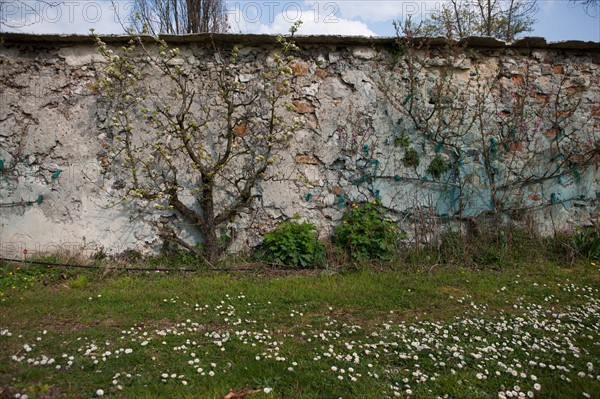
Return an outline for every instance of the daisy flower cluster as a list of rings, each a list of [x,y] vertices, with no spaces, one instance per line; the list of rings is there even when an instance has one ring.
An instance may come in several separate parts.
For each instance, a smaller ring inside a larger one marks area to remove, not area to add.
[[[7,359],[13,364],[28,368],[52,369],[55,374],[83,369],[96,384],[88,394],[93,397],[127,395],[128,390],[154,383],[167,387],[193,391],[208,386],[215,387],[254,372],[261,376],[262,386],[252,387],[264,394],[288,389],[306,376],[318,376],[319,390],[332,397],[352,397],[362,386],[382,397],[411,397],[430,398],[469,397],[525,398],[542,397],[548,392],[564,392],[565,397],[592,397],[600,391],[600,366],[598,362],[600,335],[600,296],[597,288],[565,282],[557,285],[559,290],[575,299],[567,304],[546,293],[548,286],[535,286],[539,293],[539,303],[531,303],[518,296],[518,287],[498,289],[498,296],[505,299],[505,310],[490,312],[486,304],[478,303],[470,296],[447,298],[461,308],[461,314],[448,320],[409,321],[400,309],[386,313],[374,324],[351,320],[336,308],[315,309],[308,303],[295,305],[290,309],[268,302],[252,302],[243,293],[236,296],[225,295],[217,304],[194,303],[177,297],[164,299],[156,306],[167,306],[187,316],[178,321],[166,320],[156,324],[130,326],[99,339],[84,334],[68,338],[57,331],[42,330],[37,337],[25,337],[4,327],[0,327],[0,339],[19,350]],[[44,345],[51,335],[53,340],[63,339],[62,352],[54,353]]]

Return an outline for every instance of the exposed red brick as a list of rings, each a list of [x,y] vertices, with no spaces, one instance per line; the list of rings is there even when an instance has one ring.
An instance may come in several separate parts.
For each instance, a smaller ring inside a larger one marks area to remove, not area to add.
[[[334,186],[332,190],[333,194],[337,195],[338,196],[342,195],[344,192],[344,190],[339,186]]]
[[[87,73],[79,69],[73,72],[73,77],[77,79],[81,79],[80,78],[85,76],[86,74]]]
[[[519,152],[523,151],[523,143],[520,141],[513,141],[515,142],[510,142],[509,147],[510,151],[515,151]]]
[[[546,94],[540,93],[536,93],[535,96],[536,101],[540,104],[545,104],[548,100],[548,95]]]
[[[566,118],[570,116],[571,116],[571,111],[555,111],[553,114],[555,118],[558,117]]]
[[[290,66],[292,70],[296,76],[303,76],[307,74],[309,69],[307,64],[303,62],[296,62],[291,65]]]
[[[585,88],[581,86],[571,86],[566,89],[569,94],[581,93],[582,92],[586,89]]]
[[[318,163],[318,159],[311,155],[298,155],[296,156],[295,157],[295,162],[299,164],[304,164],[317,165]]]
[[[234,135],[240,137],[241,137],[245,136],[247,132],[248,124],[246,121],[240,123],[233,128]]]
[[[297,112],[301,114],[310,113],[314,112],[314,106],[311,104],[307,102],[303,101],[294,101],[293,104]]]
[[[564,74],[564,67],[561,65],[553,65],[552,69],[554,74]]]
[[[546,133],[550,139],[554,139],[557,135],[559,132],[557,128],[551,128],[546,131]]]
[[[512,82],[516,85],[523,85],[525,81],[523,76],[518,74],[512,76]]]
[[[315,75],[323,79],[327,77],[328,75],[326,71],[322,69],[318,69],[315,71]]]

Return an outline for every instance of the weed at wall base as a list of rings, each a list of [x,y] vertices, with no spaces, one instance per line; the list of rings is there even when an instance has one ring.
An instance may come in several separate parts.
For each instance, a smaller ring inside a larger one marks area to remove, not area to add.
[[[341,223],[336,227],[334,235],[334,243],[339,246],[345,249],[352,258],[360,261],[370,259],[390,260],[395,252],[397,247],[397,240],[399,236],[398,230],[396,226],[391,220],[387,218],[383,210],[378,202],[375,201],[371,203],[360,204],[354,204],[348,209],[343,218]]]
[[[259,257],[267,261],[278,264],[296,267],[305,268],[313,267],[323,265],[325,258],[325,247],[323,243],[319,241],[315,226],[307,222],[300,223],[294,220],[281,222],[274,231],[265,235],[263,243],[259,253]]]

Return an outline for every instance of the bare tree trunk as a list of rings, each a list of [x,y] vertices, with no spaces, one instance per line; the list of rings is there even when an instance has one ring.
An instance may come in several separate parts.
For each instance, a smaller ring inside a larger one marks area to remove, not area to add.
[[[186,0],[187,10],[187,20],[186,33],[193,33],[198,32],[200,15],[201,12],[198,4],[202,0]]]
[[[226,32],[228,29],[227,20],[227,16],[224,11],[224,0],[135,0],[135,6],[132,12],[133,15],[138,15],[136,24],[138,28],[145,24],[153,34],[185,34],[207,32]]]
[[[514,1],[516,0],[511,0],[510,5],[508,12],[506,30],[505,40],[507,43],[512,41],[512,34],[511,36],[512,30],[512,20],[514,8]]]
[[[485,20],[485,32],[487,36],[492,36],[492,28],[491,30],[492,24],[492,0],[487,0],[487,14]]]
[[[203,225],[201,229],[202,231],[204,242],[204,255],[210,263],[214,263],[218,261],[220,256],[219,245],[218,247],[215,220],[214,197],[214,182],[212,179],[203,177],[203,182],[201,202]]]
[[[452,3],[455,15],[456,23],[459,37],[464,37],[464,32],[462,24],[462,17],[459,11],[458,5],[456,0],[452,0]]]

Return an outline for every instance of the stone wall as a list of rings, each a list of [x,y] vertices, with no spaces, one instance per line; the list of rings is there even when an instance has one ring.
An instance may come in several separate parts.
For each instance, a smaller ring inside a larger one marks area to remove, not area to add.
[[[525,39],[511,45],[485,38],[471,38],[456,44],[439,39],[398,42],[393,39],[302,37],[296,39],[301,50],[289,64],[294,73],[289,101],[302,124],[255,191],[256,201],[227,224],[226,232],[234,239],[232,251],[257,246],[263,234],[282,221],[298,215],[315,223],[322,237],[327,237],[351,203],[379,200],[410,240],[429,240],[446,228],[494,214],[506,222],[533,223],[542,234],[598,221],[598,144],[600,140],[600,43],[571,42],[548,44],[541,39]],[[154,252],[161,244],[154,227],[157,217],[178,217],[172,212],[159,211],[149,216],[135,207],[110,203],[118,173],[110,167],[113,136],[107,123],[110,113],[95,86],[107,63],[88,36],[39,36],[6,34],[0,52],[0,255],[19,256],[26,247],[30,252],[81,251],[90,255],[100,250],[114,254],[130,249]],[[237,44],[240,56],[236,71],[241,82],[254,80],[278,48],[273,37],[244,35],[166,37],[167,42],[182,49],[177,62],[193,71],[218,68],[220,57]],[[110,37],[104,40],[117,51],[127,38]],[[186,238],[193,243],[202,240],[190,229]],[[148,72],[145,79],[149,88],[157,78]]]

